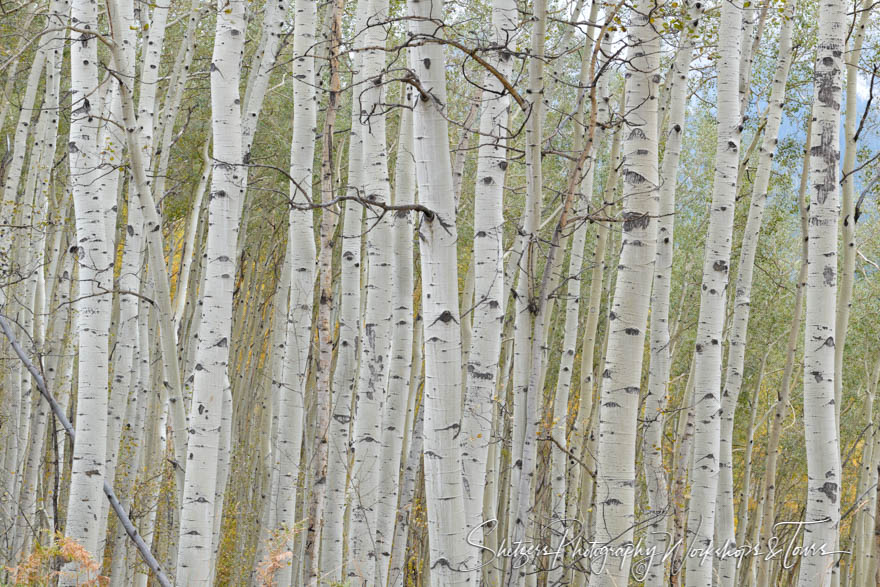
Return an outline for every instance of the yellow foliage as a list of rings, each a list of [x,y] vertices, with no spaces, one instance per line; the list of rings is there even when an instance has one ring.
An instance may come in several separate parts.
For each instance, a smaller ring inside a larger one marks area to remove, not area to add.
[[[41,586],[53,584],[56,577],[71,574],[78,576],[77,584],[86,587],[105,585],[109,583],[109,578],[99,574],[100,565],[82,545],[60,533],[56,533],[53,542],[47,547],[36,545],[34,550],[22,564],[14,567],[4,567],[9,572],[11,584],[18,586]],[[78,571],[58,571],[52,570],[53,562],[60,558],[64,563],[73,562],[77,564]]]

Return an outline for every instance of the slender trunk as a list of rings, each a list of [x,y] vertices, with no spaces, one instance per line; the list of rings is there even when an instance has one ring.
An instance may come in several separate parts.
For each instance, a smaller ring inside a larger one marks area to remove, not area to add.
[[[721,433],[721,399],[722,339],[728,282],[738,170],[741,120],[738,81],[741,52],[739,31],[742,18],[741,9],[728,1],[722,4],[719,38],[718,83],[718,119],[713,192],[703,264],[701,299],[695,348],[694,381],[695,405],[694,465],[691,477],[691,494],[688,513],[686,542],[696,548],[709,548],[714,540]],[[686,581],[689,586],[711,586],[713,566],[701,561],[698,557],[688,557],[686,564]]]
[[[112,299],[101,292],[112,289],[112,254],[107,245],[103,213],[111,199],[115,202],[116,194],[96,193],[98,120],[96,107],[89,100],[98,84],[97,59],[97,38],[79,32],[79,41],[71,45],[71,84],[70,173],[76,219],[79,272],[79,300],[76,304],[78,335],[79,339],[76,425],[78,430],[74,444],[66,532],[67,537],[77,541],[93,556],[97,555],[100,542],[98,517],[101,511],[103,498],[102,491],[106,453],[109,351],[108,342]],[[98,30],[97,5],[86,0],[75,0],[72,4],[71,18],[80,28]],[[61,585],[74,585],[77,581],[78,566],[71,564],[61,579]]]
[[[688,372],[687,382],[683,391],[679,411],[676,435],[676,445],[674,451],[674,468],[672,486],[673,528],[673,544],[677,545],[680,541],[684,545],[687,511],[686,504],[687,498],[689,470],[689,459],[694,433],[694,368],[695,356],[692,356]],[[676,548],[671,561],[670,570],[670,583],[676,586],[680,584],[680,576],[684,563],[683,557],[687,553],[681,548]]]
[[[503,291],[503,193],[508,162],[506,150],[509,95],[503,92],[500,81],[487,73],[480,123],[480,144],[477,155],[474,208],[480,212],[474,215],[473,268],[474,274],[473,337],[468,354],[465,398],[462,426],[463,485],[465,494],[466,522],[473,543],[482,544],[483,531],[472,532],[482,521],[487,459],[490,445],[493,441],[492,427],[505,307],[502,303]],[[515,3],[508,0],[497,0],[493,3],[492,26],[494,42],[506,47],[514,35],[517,22]],[[492,55],[493,66],[506,78],[513,67],[513,57],[503,49]]]
[[[846,70],[846,102],[843,135],[845,147],[842,170],[841,228],[843,244],[842,256],[840,268],[840,293],[837,301],[835,331],[835,401],[838,428],[842,398],[843,384],[843,360],[850,312],[852,301],[856,254],[855,237],[856,219],[854,206],[855,178],[854,172],[858,139],[856,135],[856,127],[858,116],[858,66],[864,40],[865,30],[873,6],[866,0],[859,4],[861,14],[853,32],[852,48],[846,52],[845,62]]]
[[[276,448],[279,471],[279,492],[276,523],[289,531],[295,527],[300,470],[300,462],[305,423],[305,399],[312,333],[312,321],[315,279],[316,249],[314,230],[314,213],[308,205],[312,200],[313,165],[317,117],[315,81],[315,63],[313,51],[316,35],[317,11],[316,2],[305,2],[298,10],[294,28],[293,67],[294,91],[294,119],[290,166],[291,184],[287,261],[291,266],[291,280],[286,329],[285,354],[282,372]],[[292,565],[285,565],[279,570],[278,581],[283,586],[291,583]],[[287,548],[294,546],[291,539]]]
[[[669,116],[663,161],[660,173],[658,234],[651,303],[650,340],[650,361],[647,393],[645,398],[644,463],[649,510],[645,515],[647,519],[646,546],[656,548],[658,552],[665,552],[668,540],[665,532],[670,512],[666,470],[663,461],[663,422],[667,399],[672,356],[670,350],[669,312],[674,243],[675,198],[678,182],[678,170],[683,139],[688,92],[687,77],[694,54],[694,41],[703,11],[702,2],[685,2],[686,25],[679,36],[680,44],[670,75],[669,90]],[[665,561],[660,557],[653,559],[645,577],[645,585],[660,586],[665,580]]]
[[[457,235],[447,123],[444,112],[447,104],[444,48],[436,43],[427,43],[414,48],[412,62],[421,87],[429,89],[419,97],[414,112],[414,144],[419,200],[431,213],[422,215],[419,234],[421,264],[425,351],[425,382],[424,471],[430,553],[431,585],[455,586],[468,583],[471,575],[462,571],[475,563],[475,557],[466,541],[461,449],[458,438],[461,424],[461,386],[460,315],[457,291],[458,276],[456,250]],[[409,2],[409,13],[417,18],[410,23],[410,31],[418,38],[430,38],[436,30],[430,18],[443,14],[443,0],[413,0]]]
[[[809,179],[809,170],[813,121],[809,120],[806,132],[805,153],[797,204],[800,212],[801,228],[801,263],[796,286],[796,293],[787,343],[786,357],[778,401],[776,405],[768,434],[761,503],[763,508],[756,544],[766,553],[774,530],[776,491],[776,473],[783,425],[787,417],[789,400],[801,321],[803,314],[803,302],[806,285],[808,256],[807,245],[808,224],[805,197]],[[760,557],[757,562],[757,587],[765,587],[769,584],[771,561],[764,557]]]
[[[304,575],[308,584],[317,587],[320,573],[320,547],[327,493],[329,434],[331,423],[331,366],[333,350],[333,329],[332,311],[334,299],[332,262],[338,210],[325,208],[322,212],[318,266],[320,277],[320,290],[317,322],[319,346],[316,369],[316,389],[317,393],[316,418],[316,434],[313,441],[312,473],[313,485],[308,504],[308,533],[306,539],[306,562]],[[335,0],[330,6],[327,16],[327,54],[330,67],[330,82],[328,102],[324,120],[321,163],[321,197],[324,204],[328,206],[336,194],[333,173],[333,139],[340,87],[338,54],[341,37],[342,6],[340,0]]]
[[[207,241],[205,250],[206,270],[201,322],[199,329],[190,417],[185,479],[180,520],[179,551],[176,577],[178,584],[207,585],[211,581],[214,504],[217,485],[217,465],[223,413],[224,392],[228,387],[229,342],[232,324],[235,246],[239,230],[240,202],[244,192],[240,172],[242,158],[241,121],[238,84],[244,38],[244,4],[238,0],[225,1],[217,16],[216,34],[211,67],[211,90],[214,169],[212,175]]]
[[[779,130],[781,123],[791,56],[795,1],[789,0],[783,12],[783,22],[780,33],[777,63],[769,100],[766,126],[763,135],[757,172],[752,186],[751,201],[740,253],[733,305],[733,315],[729,335],[728,357],[721,402],[721,425],[717,515],[718,525],[716,535],[718,546],[728,545],[732,548],[737,547],[734,522],[733,455],[734,418],[742,384],[749,321],[753,272]],[[736,558],[728,557],[717,562],[722,585],[734,585],[736,577]]]
[[[164,189],[170,156],[174,126],[183,96],[194,51],[196,36],[196,29],[201,17],[200,6],[202,0],[192,0],[187,20],[187,25],[182,38],[171,74],[162,114],[158,122],[157,134],[161,135],[161,141],[153,145],[154,159],[158,159],[156,166],[154,191],[161,198],[164,194]]]
[[[423,444],[424,411],[420,401],[415,409],[411,443],[407,458],[401,490],[401,504],[406,504],[401,507],[397,517],[397,523],[395,528],[394,545],[389,574],[388,585],[396,587],[404,585],[405,569],[407,553],[407,538],[413,514],[413,498],[415,491],[417,473],[421,470],[421,461]]]
[[[835,402],[835,350],[837,286],[837,230],[839,215],[840,112],[846,4],[837,0],[826,0],[820,4],[818,17],[819,39],[814,76],[812,143],[810,151],[810,174],[807,271],[804,358],[804,430],[806,442],[808,478],[805,520],[811,531],[804,534],[804,548],[837,550],[840,510],[841,472],[839,438]],[[830,584],[833,557],[813,555],[801,559],[798,583],[801,587]]]
[[[400,211],[393,216],[392,241],[392,280],[391,353],[389,363],[389,377],[382,418],[382,427],[379,490],[377,509],[376,543],[377,555],[375,585],[384,585],[388,581],[389,561],[391,555],[399,489],[398,484],[406,419],[406,411],[412,359],[413,339],[413,222],[410,212]],[[394,205],[413,204],[415,197],[415,168],[413,154],[412,110],[404,109],[401,113],[400,131],[395,172]]]
[[[546,0],[538,0],[532,4],[532,19],[530,55],[528,70],[528,117],[525,130],[526,196],[522,218],[523,247],[518,263],[518,273],[514,305],[515,311],[512,384],[513,388],[511,457],[508,536],[513,541],[518,533],[523,540],[527,519],[517,517],[527,510],[528,504],[521,504],[520,499],[528,494],[528,490],[520,491],[522,477],[530,473],[523,468],[535,447],[535,438],[528,438],[528,430],[537,414],[529,411],[529,384],[533,361],[539,359],[533,355],[534,338],[541,338],[543,333],[535,324],[538,304],[536,286],[538,281],[539,235],[543,194],[543,182],[541,149],[544,112],[544,57],[546,33]],[[525,566],[514,572],[512,562],[508,561],[508,582],[512,581],[514,576],[527,571]],[[531,477],[526,481],[531,485]]]
[[[580,368],[579,395],[578,411],[573,420],[570,438],[569,452],[576,458],[583,460],[587,454],[584,447],[590,432],[590,416],[594,411],[593,406],[595,379],[594,365],[597,337],[602,301],[610,227],[603,222],[596,222],[596,240],[593,256],[590,282],[589,299],[582,341],[582,354]],[[593,208],[608,215],[616,199],[617,187],[620,175],[620,154],[622,143],[623,132],[617,129],[614,133],[608,159],[608,171],[601,201]],[[575,519],[587,513],[580,505],[583,501],[579,495],[585,486],[592,484],[592,479],[587,479],[583,474],[583,467],[573,457],[568,464],[568,498],[566,508],[566,519]],[[622,99],[621,108],[625,107]]]
[[[389,326],[392,314],[391,229],[390,220],[382,210],[366,207],[365,261],[368,278],[365,286],[364,335],[361,341],[352,440],[353,461],[350,485],[351,523],[348,536],[349,556],[347,573],[351,580],[358,576],[365,581],[375,579],[378,556],[376,536],[381,464],[382,406],[387,396],[388,360],[391,343]],[[363,56],[362,71],[366,87],[360,95],[358,115],[363,126],[363,199],[386,205],[390,200],[390,186],[387,166],[385,117],[380,108],[384,95],[383,84],[376,84],[384,68],[384,52],[376,49],[386,43],[381,27],[371,26],[363,33],[366,50]],[[388,4],[382,0],[360,0],[367,3],[366,22],[380,22],[387,18]]]
[[[343,558],[344,534],[348,501],[348,483],[352,453],[351,440],[352,402],[357,375],[360,340],[360,321],[362,302],[361,289],[361,236],[363,205],[350,199],[345,205],[341,238],[340,270],[341,274],[337,355],[332,384],[333,393],[330,426],[328,430],[329,445],[326,513],[322,535],[321,556],[322,575],[331,580],[341,581],[346,575],[346,562]],[[354,198],[362,195],[364,126],[356,108],[356,100],[352,105],[348,160],[348,183],[346,194]],[[358,51],[353,58],[352,85],[356,87],[362,79],[360,64],[362,54]],[[366,19],[367,1],[360,1],[357,7],[356,30],[361,30]],[[359,35],[353,42],[355,48],[360,47],[364,40]]]
[[[634,519],[636,430],[644,344],[650,298],[651,280],[656,251],[658,204],[658,146],[656,101],[659,39],[649,21],[650,6],[645,2],[639,2],[628,30],[631,50],[627,64],[626,111],[623,174],[624,179],[622,245],[613,302],[609,316],[609,334],[600,400],[597,472],[595,539],[601,543],[616,545],[632,542]],[[621,584],[627,582],[632,560],[626,556],[619,564],[608,565],[603,572],[594,572],[589,579],[591,587]]]

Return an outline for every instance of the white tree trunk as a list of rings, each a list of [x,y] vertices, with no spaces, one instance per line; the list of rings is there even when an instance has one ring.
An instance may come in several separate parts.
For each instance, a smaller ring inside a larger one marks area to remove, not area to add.
[[[648,548],[655,547],[658,552],[664,553],[668,542],[665,532],[669,513],[669,504],[666,471],[663,460],[663,433],[664,411],[667,401],[671,362],[669,322],[669,298],[671,289],[674,242],[675,198],[688,95],[688,72],[694,56],[694,40],[703,10],[703,3],[687,1],[685,7],[686,23],[679,37],[679,47],[669,77],[669,118],[666,129],[666,140],[660,177],[657,247],[652,289],[650,333],[650,361],[647,392],[645,399],[644,462],[649,509],[646,513],[647,525],[645,540]],[[659,557],[654,559],[645,577],[645,585],[660,586],[665,580],[665,562]]]
[[[314,212],[307,206],[312,200],[312,175],[315,143],[317,107],[314,83],[315,77],[314,47],[316,32],[316,3],[308,1],[298,5],[294,33],[293,61],[294,97],[294,121],[291,147],[290,176],[295,180],[289,185],[291,206],[289,216],[287,261],[290,265],[291,279],[286,329],[285,354],[282,371],[275,459],[279,468],[279,489],[276,523],[285,529],[292,529],[297,522],[296,510],[300,471],[300,456],[305,425],[305,396],[312,331],[312,316],[316,270],[316,250],[314,230]],[[284,565],[278,573],[278,584],[287,585],[300,582],[296,576],[292,577],[293,565]],[[287,547],[293,549],[292,539]]]
[[[719,546],[726,543],[733,547],[736,543],[734,520],[733,475],[733,440],[735,412],[742,386],[750,308],[753,270],[781,120],[791,55],[795,0],[789,0],[785,9],[779,39],[777,64],[772,86],[757,172],[753,182],[750,207],[740,252],[732,321],[728,338],[729,342],[727,365],[721,403],[721,426],[716,540]],[[736,558],[728,557],[718,562],[720,580],[723,585],[733,585],[736,578]]]
[[[102,493],[106,453],[109,351],[108,344],[112,298],[101,293],[112,288],[113,273],[112,268],[113,256],[107,244],[103,213],[109,201],[115,201],[117,194],[96,193],[98,113],[90,99],[98,85],[97,56],[97,39],[82,33],[75,33],[79,41],[71,44],[71,86],[70,173],[76,218],[80,285],[77,305],[77,330],[79,335],[76,429],[66,530],[67,537],[77,541],[93,556],[97,555],[100,541],[98,518],[104,497]],[[97,5],[86,0],[75,0],[72,4],[71,19],[83,30],[98,30]],[[74,585],[77,581],[77,567],[71,564],[59,583],[63,585]]]
[[[836,310],[835,355],[835,404],[837,412],[838,426],[842,400],[843,382],[843,360],[853,291],[856,255],[855,236],[856,221],[854,205],[855,185],[855,176],[854,172],[858,139],[856,135],[858,108],[859,63],[867,24],[873,5],[866,1],[859,4],[861,13],[852,34],[853,38],[852,48],[846,53],[846,101],[844,125],[844,133],[845,149],[842,172],[842,221],[841,228],[843,243],[840,282],[840,292]]]
[[[383,585],[387,583],[399,493],[399,480],[403,440],[405,431],[413,346],[413,221],[411,212],[394,212],[392,232],[392,283],[391,350],[387,391],[382,412],[382,431],[376,531],[376,585]],[[404,108],[401,112],[400,130],[395,170],[394,205],[412,204],[415,199],[415,165],[413,155],[412,111]]]
[[[363,205],[350,200],[346,202],[341,235],[340,278],[338,349],[332,384],[332,403],[330,427],[328,431],[329,445],[326,513],[323,527],[321,565],[322,575],[333,580],[341,580],[346,574],[346,565],[343,559],[344,534],[348,501],[348,479],[350,471],[352,403],[356,379],[360,342],[361,290],[361,249]],[[355,104],[353,102],[348,157],[348,186],[346,192],[349,197],[359,197],[362,193],[364,128]],[[362,77],[360,70],[361,53],[355,53],[352,83],[356,88]],[[358,2],[356,31],[362,29],[368,2]],[[356,49],[363,41],[361,35],[353,41]]]
[[[209,207],[209,220],[205,256],[205,286],[194,377],[186,466],[187,472],[184,485],[176,579],[179,584],[206,585],[211,581],[214,504],[217,481],[217,465],[225,388],[229,385],[227,374],[232,320],[232,298],[235,270],[235,246],[244,187],[241,181],[241,115],[238,85],[244,37],[244,4],[238,0],[231,0],[220,4],[211,68],[211,93],[214,166]]]
[[[783,426],[787,418],[790,393],[801,322],[803,315],[803,304],[807,275],[807,244],[808,224],[805,197],[809,180],[809,167],[810,161],[812,117],[807,124],[804,158],[797,203],[800,214],[801,232],[801,262],[796,284],[796,293],[787,342],[786,357],[780,388],[779,400],[776,405],[768,432],[763,486],[761,492],[761,512],[760,523],[755,542],[766,553],[773,531],[775,521],[776,472]],[[772,561],[763,556],[756,561],[756,584],[760,587],[767,587]]]
[[[163,195],[171,149],[174,126],[182,99],[192,61],[196,37],[196,27],[200,20],[201,0],[192,0],[189,13],[187,17],[187,25],[181,41],[172,71],[162,113],[158,120],[157,135],[161,135],[161,141],[153,144],[154,156],[158,154],[154,188],[155,194]]]
[[[366,207],[365,261],[368,278],[365,287],[364,335],[361,341],[352,440],[353,461],[350,484],[351,524],[348,535],[349,555],[347,575],[352,579],[359,577],[367,581],[376,576],[377,548],[376,537],[380,473],[382,406],[387,393],[388,361],[391,344],[389,325],[392,317],[391,294],[391,220],[382,210]],[[358,115],[363,126],[363,196],[367,201],[387,204],[391,200],[387,165],[385,120],[381,107],[384,85],[375,83],[384,67],[384,52],[374,49],[385,45],[381,27],[371,26],[363,33],[366,50],[363,57],[362,72],[366,86],[360,95]],[[367,22],[381,21],[387,18],[388,4],[382,0],[360,0],[368,3]]]
[[[837,232],[839,209],[840,116],[846,5],[838,0],[826,0],[820,4],[818,20],[819,34],[814,79],[813,117],[809,191],[808,262],[806,294],[804,368],[804,424],[807,456],[808,488],[805,520],[811,531],[804,534],[804,548],[824,548],[826,552],[836,550],[840,515],[841,473],[840,452],[834,396],[835,366],[834,362],[837,289]],[[800,587],[830,584],[834,557],[815,555],[802,558],[798,580]]]
[[[738,76],[739,69],[742,13],[739,7],[727,2],[722,5],[719,38],[718,83],[718,118],[713,195],[709,213],[709,225],[703,262],[701,299],[695,348],[694,378],[695,404],[694,466],[691,476],[691,495],[687,521],[688,544],[696,548],[711,548],[714,537],[721,427],[720,409],[721,405],[722,334],[726,303],[739,159],[740,127],[741,123]],[[686,563],[687,586],[711,586],[713,566],[697,557],[688,557]]]
[[[596,240],[593,254],[589,296],[582,342],[582,353],[580,371],[578,412],[573,422],[569,452],[577,458],[590,462],[594,458],[584,450],[586,440],[590,433],[591,416],[594,411],[593,407],[594,385],[594,361],[604,279],[605,274],[609,232],[609,226],[600,222],[596,222]],[[592,487],[593,479],[583,474],[582,464],[571,458],[568,467],[568,489],[567,494],[566,519],[579,519],[578,514],[586,514],[585,508],[580,507],[580,503],[589,503],[590,499],[580,499],[587,486]],[[609,215],[616,196],[620,165],[620,154],[623,132],[618,130],[614,135],[608,157],[608,171],[601,201],[596,208]]]
[[[462,432],[463,485],[465,493],[466,523],[469,532],[482,522],[484,490],[489,447],[493,440],[493,418],[505,307],[502,302],[504,280],[503,269],[503,194],[507,165],[507,129],[509,98],[498,79],[487,73],[480,122],[480,144],[477,155],[474,204],[474,243],[473,248],[474,282],[473,335],[468,358]],[[509,0],[497,0],[493,3],[492,18],[493,43],[506,48],[516,33],[517,19],[515,3]],[[513,63],[512,55],[500,49],[492,57],[493,65],[505,78],[509,76]],[[474,543],[482,543],[482,532],[478,531],[471,538]]]
[[[424,462],[430,555],[431,585],[453,586],[470,583],[471,574],[463,571],[476,561],[467,543],[461,453],[459,442],[461,415],[461,379],[460,316],[457,291],[458,277],[456,247],[457,235],[447,123],[444,111],[447,103],[444,50],[440,45],[428,43],[412,49],[414,70],[422,88],[428,88],[430,93],[418,96],[414,112],[414,138],[417,179],[420,203],[432,211],[430,215],[423,214],[420,226],[420,244],[425,347]],[[443,15],[443,0],[413,0],[409,2],[409,13],[418,18],[410,23],[410,32],[416,35],[433,36],[436,27],[429,19]]]
[[[561,528],[570,526],[569,519],[566,515],[570,491],[577,492],[576,486],[569,487],[567,466],[572,460],[566,451],[569,447],[567,436],[568,431],[571,384],[578,338],[581,293],[583,288],[581,276],[585,269],[583,265],[588,227],[593,224],[583,219],[577,219],[573,236],[568,266],[563,341],[553,405],[550,433],[552,437],[550,481],[551,485],[550,513],[555,522],[554,544],[558,547],[566,538]],[[589,167],[580,182],[573,215],[578,218],[592,212],[595,173],[598,163],[597,155],[604,140],[604,127],[596,126],[586,163]],[[600,75],[598,82],[596,122],[607,124],[610,120],[610,97],[608,93],[608,75]],[[579,98],[579,108],[574,120],[575,137],[574,152],[579,153],[584,149],[584,134],[589,120],[585,120],[586,93]],[[591,37],[584,48],[579,81],[582,95],[589,84],[590,67],[595,41]],[[560,560],[551,570],[547,580],[553,585],[563,580],[564,566]],[[593,3],[588,22],[595,23],[598,16],[598,3]],[[607,43],[608,34],[600,41]]]
[[[245,106],[242,124],[242,140],[245,162],[249,163],[254,136],[271,75],[276,63],[276,58],[281,42],[284,26],[288,19],[289,4],[287,0],[270,0],[265,3],[264,15],[259,44],[253,59],[257,66],[251,68],[247,83],[244,102]],[[296,9],[297,14],[301,14],[301,5],[297,2]],[[314,39],[315,28],[310,31]],[[310,53],[315,53],[312,46]]]
[[[412,354],[412,369],[410,370],[409,395],[406,419],[407,427],[404,437],[404,447],[406,451],[406,458],[402,465],[402,481],[399,494],[399,507],[396,514],[391,558],[387,584],[391,587],[401,587],[404,583],[407,540],[413,515],[413,500],[419,473],[422,467],[424,412],[419,392],[423,377],[422,351],[423,347],[423,322],[420,317],[416,317],[414,327],[414,342]]]
[[[597,472],[595,540],[602,544],[609,543],[616,545],[632,543],[634,520],[636,430],[643,353],[657,236],[658,189],[657,82],[659,39],[649,21],[650,3],[643,1],[638,3],[628,28],[630,51],[627,63],[626,122],[624,130],[622,245],[613,302],[609,316],[609,332],[600,400]],[[632,559],[625,557],[590,576],[590,586],[626,584]]]

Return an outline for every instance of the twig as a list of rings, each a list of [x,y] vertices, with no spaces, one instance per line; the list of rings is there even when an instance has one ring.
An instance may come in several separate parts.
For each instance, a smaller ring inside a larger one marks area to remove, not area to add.
[[[160,565],[120,504],[110,483],[105,479],[103,483],[103,490],[112,508],[126,532],[133,542],[146,564],[155,575],[157,581],[163,587],[171,587],[171,583],[161,568]],[[50,405],[53,412],[69,436],[72,442],[75,440],[75,431],[61,407],[50,393],[40,372],[27,356],[15,338],[4,316],[0,314],[0,326],[15,352],[32,376],[40,392]]]

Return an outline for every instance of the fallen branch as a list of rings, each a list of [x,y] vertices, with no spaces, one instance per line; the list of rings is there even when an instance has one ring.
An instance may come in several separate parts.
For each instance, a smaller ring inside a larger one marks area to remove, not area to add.
[[[162,570],[160,565],[120,504],[110,483],[105,479],[103,483],[103,490],[109,501],[111,507],[128,535],[131,539],[146,564],[154,574],[159,584],[163,587],[171,587],[171,583]],[[50,393],[42,376],[37,368],[27,356],[13,334],[9,325],[4,316],[0,315],[0,328],[8,339],[13,349],[34,379],[40,392],[50,405],[53,412],[69,436],[72,442],[75,440],[75,431],[61,407]]]

